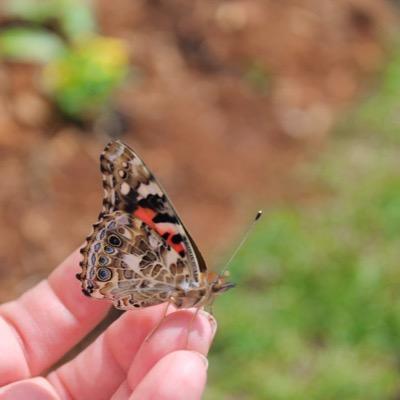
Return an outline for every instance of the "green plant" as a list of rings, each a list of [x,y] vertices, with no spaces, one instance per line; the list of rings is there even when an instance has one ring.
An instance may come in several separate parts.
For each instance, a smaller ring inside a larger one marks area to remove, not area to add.
[[[85,120],[94,118],[107,106],[114,91],[123,81],[129,70],[129,62],[127,48],[121,40],[102,36],[96,33],[95,24],[91,9],[87,2],[75,0],[14,0],[3,3],[3,10],[9,17],[19,20],[18,26],[5,28],[0,33],[0,58],[17,62],[31,62],[43,64],[41,87],[54,101],[65,116],[76,120]],[[48,29],[49,24],[54,28]]]
[[[94,116],[107,104],[113,91],[122,82],[128,71],[128,59],[126,50],[122,42],[116,39],[94,36],[81,41],[72,47],[65,50],[63,54],[48,63],[44,70],[43,79],[45,86],[64,113],[74,118],[79,118],[83,115],[88,116]]]
[[[381,89],[366,102],[362,103],[341,127],[341,135],[336,135],[319,160],[302,171],[309,185],[322,192],[312,204],[289,203],[267,211],[250,240],[232,266],[232,280],[238,283],[237,288],[218,299],[214,307],[220,327],[210,363],[210,383],[206,399],[287,400],[361,399],[366,400],[394,399],[399,395],[400,319],[400,146],[397,118],[393,118],[400,98],[400,58],[396,52],[383,72]]]
[[[398,43],[395,43],[391,51],[391,56],[389,61],[382,72],[381,78],[374,94],[368,93],[366,97],[352,114],[344,123],[348,130],[359,131],[373,135],[384,135],[387,140],[398,142],[400,137],[399,133],[400,125],[400,62],[400,53]]]
[[[333,197],[312,206],[286,206],[266,213],[248,245],[232,267],[232,280],[238,282],[237,289],[222,297],[215,306],[221,329],[210,361],[212,379],[208,399],[224,399],[223,394],[229,393],[239,399],[390,399],[399,391],[397,363],[400,352],[400,299],[398,294],[400,285],[400,174],[399,148],[383,147],[378,151],[372,142],[370,148],[364,140],[346,140],[331,147],[329,155],[315,167],[319,173],[316,179],[328,187]],[[358,151],[364,151],[364,157],[357,158]]]

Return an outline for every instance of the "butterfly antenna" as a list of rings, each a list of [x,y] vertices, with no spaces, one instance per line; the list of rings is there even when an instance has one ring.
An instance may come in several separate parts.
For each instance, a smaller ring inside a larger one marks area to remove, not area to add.
[[[247,240],[254,227],[263,214],[263,210],[259,210],[256,215],[252,222],[246,231],[240,242],[224,267],[221,271],[218,276],[218,278],[224,275],[224,274],[227,270],[232,262],[235,258],[239,251]]]

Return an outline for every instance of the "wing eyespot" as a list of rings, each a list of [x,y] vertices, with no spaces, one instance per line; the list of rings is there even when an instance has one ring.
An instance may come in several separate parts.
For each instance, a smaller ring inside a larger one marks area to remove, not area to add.
[[[104,252],[106,252],[108,254],[113,254],[115,251],[116,250],[112,247],[107,245],[105,246],[104,247]]]
[[[99,281],[104,282],[105,282],[109,281],[112,277],[112,273],[110,269],[105,267],[100,267],[102,268],[99,268],[96,275]]]
[[[101,266],[105,266],[109,264],[110,260],[108,257],[104,256],[100,256],[98,260],[98,264]]]
[[[108,238],[107,240],[110,245],[114,247],[121,247],[122,245],[122,241],[120,237],[114,234],[111,234]]]

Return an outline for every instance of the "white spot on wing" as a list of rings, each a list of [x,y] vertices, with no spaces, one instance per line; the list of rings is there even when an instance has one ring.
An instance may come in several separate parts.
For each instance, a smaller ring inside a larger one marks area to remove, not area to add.
[[[139,267],[139,263],[141,258],[136,256],[132,254],[124,254],[123,258],[122,258],[125,263],[135,272],[139,274],[141,274],[140,268]]]
[[[122,182],[121,187],[121,192],[123,195],[127,195],[129,193],[130,189],[130,187],[128,183],[124,182]]]
[[[152,182],[147,185],[140,185],[139,189],[138,191],[141,197],[144,198],[148,196],[149,194],[158,195],[161,197],[163,194],[160,188],[156,183]]]

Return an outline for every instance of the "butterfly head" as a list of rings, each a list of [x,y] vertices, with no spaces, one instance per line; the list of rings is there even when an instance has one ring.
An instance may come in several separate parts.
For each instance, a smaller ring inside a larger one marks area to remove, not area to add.
[[[226,271],[222,274],[216,274],[212,272],[208,272],[208,296],[210,300],[213,299],[218,295],[225,292],[230,289],[236,286],[235,283],[231,282],[227,282],[226,279],[229,275],[229,271]]]
[[[221,275],[217,275],[214,273],[208,273],[208,287],[205,293],[201,303],[204,305],[211,307],[214,301],[217,296],[236,286],[233,282],[226,282],[226,278],[229,273],[225,273]]]
[[[206,278],[200,286],[201,287],[193,287],[185,288],[181,287],[176,291],[174,296],[171,299],[177,308],[185,308],[206,306],[210,306],[218,295],[234,287],[235,283],[227,282],[225,281],[226,273],[223,276],[210,272],[203,276]]]
[[[226,280],[229,276],[229,272],[225,270],[225,272],[221,274],[217,274],[213,272],[209,272],[208,275],[209,289],[211,293],[215,295],[216,294],[222,293],[236,286],[235,285],[235,284],[231,282],[227,282]]]

